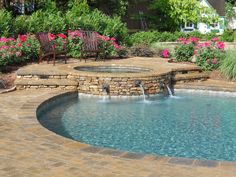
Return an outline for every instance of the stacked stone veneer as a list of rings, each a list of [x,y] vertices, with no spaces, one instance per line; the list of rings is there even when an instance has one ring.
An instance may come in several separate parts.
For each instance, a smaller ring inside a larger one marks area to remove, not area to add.
[[[109,94],[112,96],[116,96],[121,95],[126,96],[141,95],[142,92],[140,87],[135,86],[135,81],[140,80],[144,88],[146,94],[156,94],[164,91],[160,87],[160,83],[170,83],[171,78],[171,72],[166,74],[157,76],[135,77],[114,77],[92,76],[70,75],[52,75],[48,76],[26,75],[21,75],[16,78],[21,82],[16,82],[17,89],[37,89],[44,88],[53,89],[58,88],[68,90],[66,89],[72,90],[70,89],[78,90],[79,93],[83,93],[97,95],[104,95],[103,86],[106,85],[109,87]]]
[[[111,96],[126,95],[126,96],[141,95],[142,93],[141,88],[134,85],[136,80],[140,80],[144,88],[146,94],[156,94],[164,91],[160,88],[160,82],[170,83],[171,74],[159,76],[141,77],[103,77],[85,76],[81,76],[77,78],[78,82],[78,89],[79,93],[93,94],[96,95],[104,95],[103,86],[106,85],[109,87],[109,93]]]

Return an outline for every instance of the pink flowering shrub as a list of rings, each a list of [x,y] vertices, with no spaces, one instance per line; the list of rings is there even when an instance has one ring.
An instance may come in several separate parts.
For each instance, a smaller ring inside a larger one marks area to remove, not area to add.
[[[28,61],[28,60],[37,58],[38,56],[39,43],[38,42],[35,38],[34,36],[28,35],[18,35],[18,37],[16,39],[12,38],[6,38],[4,37],[0,38],[0,66],[2,66],[20,63]]]
[[[185,38],[181,38],[177,41],[181,43],[175,48],[176,58],[177,61],[192,61],[193,56],[195,56],[196,60],[196,64],[205,70],[211,70],[216,69],[219,67],[220,61],[223,57],[224,55],[224,42],[220,42],[218,38],[213,38],[209,41],[201,43],[200,43],[198,38],[192,37],[191,37],[187,39]]]
[[[195,50],[196,60],[196,64],[205,70],[213,70],[218,68],[222,59],[224,56],[224,43],[220,41],[217,41],[220,39],[216,38],[211,39],[213,40],[207,42],[201,43],[197,45]]]
[[[117,43],[115,38],[114,37],[110,38],[111,37],[101,35],[97,33],[98,43],[99,44],[98,46],[100,49],[101,53],[101,57],[113,56],[117,55],[117,53],[120,49],[121,51],[121,46]],[[68,30],[69,48],[69,54],[73,57],[80,57],[81,55],[81,49],[82,45],[81,34],[79,30],[73,30],[75,31]]]
[[[194,37],[191,37],[187,38],[179,38],[178,41],[180,44],[176,46],[175,51],[176,60],[180,62],[185,61],[190,61],[192,57],[194,54],[194,48],[197,44],[199,39]]]

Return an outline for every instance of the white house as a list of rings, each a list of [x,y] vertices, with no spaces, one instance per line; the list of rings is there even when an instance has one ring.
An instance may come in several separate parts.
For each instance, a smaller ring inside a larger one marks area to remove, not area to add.
[[[199,23],[198,24],[188,23],[184,25],[181,27],[181,31],[185,31],[185,32],[197,30],[201,33],[204,34],[211,32],[214,32],[218,34],[222,34],[224,32],[225,26],[225,17],[224,19],[225,12],[225,8],[224,10],[225,4],[225,0],[200,0],[201,5],[205,7],[209,7],[215,9],[216,12],[219,17],[219,21],[216,23],[211,24]],[[200,14],[203,16],[204,16],[204,14]]]
[[[230,20],[228,26],[229,30],[230,29],[236,30],[236,18],[234,18]],[[236,7],[234,7],[234,10],[236,14]]]

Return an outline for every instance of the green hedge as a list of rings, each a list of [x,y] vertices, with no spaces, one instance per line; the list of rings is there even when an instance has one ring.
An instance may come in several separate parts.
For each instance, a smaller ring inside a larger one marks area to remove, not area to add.
[[[134,45],[143,44],[149,45],[156,42],[174,42],[178,40],[180,38],[187,38],[191,36],[197,37],[198,38],[203,41],[206,41],[212,39],[212,38],[218,36],[214,33],[202,34],[197,31],[189,32],[190,33],[178,32],[167,32],[149,31],[143,31],[132,34],[130,37],[129,40],[130,45]],[[233,31],[227,30],[226,29],[222,36],[220,36],[220,40],[227,42],[233,42]]]

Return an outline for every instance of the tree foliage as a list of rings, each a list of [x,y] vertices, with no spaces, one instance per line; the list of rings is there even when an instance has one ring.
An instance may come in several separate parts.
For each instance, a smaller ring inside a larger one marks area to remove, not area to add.
[[[177,24],[180,24],[190,22],[196,23],[200,22],[211,23],[218,20],[215,10],[208,7],[206,7],[202,6],[198,0],[154,0],[152,4],[151,3],[151,8],[164,13],[168,16],[170,16],[173,21]]]

